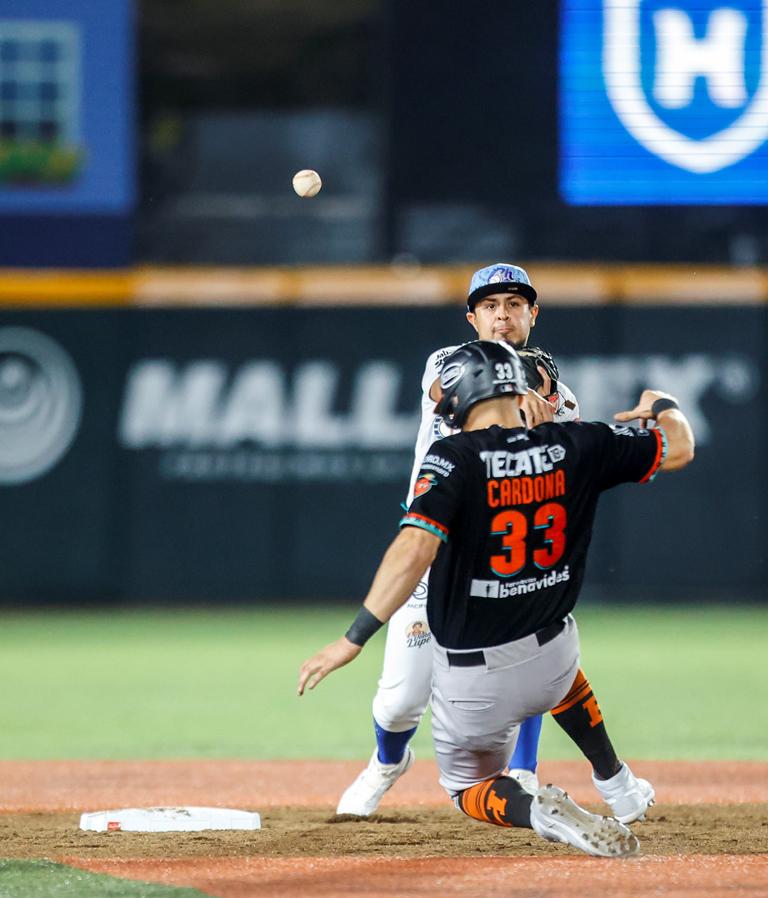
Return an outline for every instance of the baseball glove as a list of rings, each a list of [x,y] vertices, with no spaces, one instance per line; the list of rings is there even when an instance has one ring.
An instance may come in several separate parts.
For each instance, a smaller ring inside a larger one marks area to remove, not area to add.
[[[551,380],[550,396],[557,392],[559,373],[558,368],[551,354],[538,347],[527,346],[516,350],[525,371],[528,387],[539,392],[543,384],[543,379],[537,368],[540,367],[544,369]]]

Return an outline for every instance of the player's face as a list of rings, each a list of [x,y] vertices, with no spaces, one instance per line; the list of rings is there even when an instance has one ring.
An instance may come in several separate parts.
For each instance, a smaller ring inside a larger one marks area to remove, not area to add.
[[[499,293],[487,296],[475,305],[474,312],[467,312],[467,319],[482,340],[504,340],[519,348],[526,344],[537,317],[539,308],[537,304],[530,305],[526,298],[516,294]]]

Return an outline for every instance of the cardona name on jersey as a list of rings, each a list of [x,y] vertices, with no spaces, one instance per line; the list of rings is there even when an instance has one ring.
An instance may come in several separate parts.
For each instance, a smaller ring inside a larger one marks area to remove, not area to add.
[[[491,478],[514,477],[524,475],[538,474],[552,471],[556,463],[560,462],[565,458],[566,450],[562,445],[546,445],[540,446],[534,446],[518,452],[500,451],[483,451],[478,455],[485,464],[487,477]]]

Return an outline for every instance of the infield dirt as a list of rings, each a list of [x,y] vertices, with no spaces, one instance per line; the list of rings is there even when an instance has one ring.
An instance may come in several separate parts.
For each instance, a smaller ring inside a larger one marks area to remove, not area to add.
[[[366,820],[331,816],[327,810],[295,807],[271,810],[263,815],[261,832],[218,832],[157,834],[80,832],[77,814],[17,814],[0,817],[0,853],[6,858],[29,858],[75,856],[82,859],[107,858],[177,858],[395,856],[402,858],[504,856],[546,856],[581,855],[575,849],[548,843],[524,829],[507,830],[471,821],[452,809],[402,807]],[[717,855],[768,855],[768,804],[667,806],[651,812],[647,821],[633,826],[646,856]]]
[[[52,859],[97,872],[189,886],[223,898],[293,898],[298,895],[409,898],[413,896],[518,896],[522,898],[573,898],[610,893],[611,898],[646,896],[727,898],[768,895],[768,763],[633,762],[635,772],[655,782],[658,802],[645,821],[632,826],[641,841],[642,856],[628,861],[605,861],[586,857],[565,846],[545,843],[527,830],[506,830],[474,822],[455,811],[437,784],[434,763],[420,760],[386,797],[380,814],[366,821],[337,818],[333,813],[336,797],[362,765],[348,762],[70,762],[0,762],[0,853],[3,857]],[[78,829],[78,811],[169,804],[197,804],[239,807],[261,811],[263,828],[259,832],[178,834],[85,833]],[[599,811],[585,764],[578,762],[542,763],[541,778],[566,787],[577,801]]]

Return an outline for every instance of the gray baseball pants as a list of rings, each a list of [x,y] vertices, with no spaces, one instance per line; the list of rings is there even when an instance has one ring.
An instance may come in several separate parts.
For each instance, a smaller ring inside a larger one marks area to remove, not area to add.
[[[452,795],[485,780],[503,773],[513,752],[520,725],[526,718],[549,711],[565,697],[575,678],[579,667],[579,638],[575,620],[569,615],[559,633],[541,646],[535,634],[503,645],[467,652],[449,651],[433,642],[432,707],[432,731],[441,784]]]

